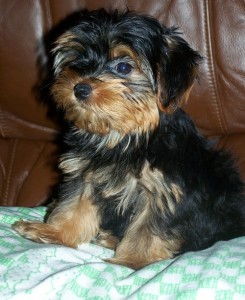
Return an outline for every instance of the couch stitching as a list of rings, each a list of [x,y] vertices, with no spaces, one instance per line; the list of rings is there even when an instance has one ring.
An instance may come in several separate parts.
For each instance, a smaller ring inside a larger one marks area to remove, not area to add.
[[[42,155],[46,148],[47,144],[47,141],[46,143],[42,145],[40,150],[37,153],[35,160],[32,164],[28,170],[28,175],[26,176],[19,189],[19,193],[20,195],[22,188],[23,190],[23,187],[30,177],[33,177],[32,174],[34,170],[38,164],[38,162],[39,162]],[[17,203],[18,205],[18,200]]]
[[[3,204],[5,205],[9,204],[8,203],[9,190],[12,177],[14,164],[15,159],[16,155],[17,148],[18,142],[17,138],[14,142],[13,149],[11,155],[10,161],[9,170],[7,174],[7,178],[6,187],[3,196]]]
[[[217,116],[218,124],[222,132],[225,133],[226,131],[224,123],[224,118],[222,114],[222,110],[219,93],[218,94],[217,80],[216,76],[214,60],[213,61],[214,50],[212,44],[212,38],[211,29],[210,31],[211,26],[210,7],[209,0],[205,0],[203,1],[204,11],[204,24],[206,40],[206,53],[208,68],[208,72],[207,72],[209,84],[211,88],[211,92],[213,100],[213,104],[216,115]]]
[[[51,7],[50,0],[46,0],[44,3],[45,9],[44,8],[45,12],[46,13],[42,13],[45,15],[46,19],[45,21],[47,22],[49,30],[52,28],[53,21],[51,20],[53,19],[52,16]]]
[[[228,133],[228,129],[224,113],[224,110],[221,99],[222,99],[220,88],[217,82],[218,82],[217,77],[217,69],[214,63],[213,66],[214,76],[216,89],[217,99],[217,105],[219,108],[219,113],[220,115],[223,132],[223,133],[227,134]],[[213,36],[210,30],[210,38],[212,42],[213,39]],[[211,46],[212,45],[216,45],[216,43],[213,43],[211,42]],[[215,53],[214,54],[215,56]]]
[[[2,137],[6,137],[5,128],[5,119],[4,114],[1,108],[1,105],[0,107],[0,132],[2,136]]]

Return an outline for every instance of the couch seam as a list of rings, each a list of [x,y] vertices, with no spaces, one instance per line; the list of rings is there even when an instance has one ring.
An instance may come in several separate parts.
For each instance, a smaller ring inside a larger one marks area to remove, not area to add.
[[[32,164],[28,171],[28,175],[27,175],[19,188],[19,192],[18,195],[20,195],[21,191],[23,188],[25,184],[31,176],[32,173],[35,167],[40,159],[41,156],[45,149],[46,149],[48,142],[45,142],[42,146],[40,151],[38,152],[35,160]],[[17,198],[17,203],[19,202]]]
[[[223,134],[225,134],[227,131],[225,127],[223,113],[218,88],[216,74],[214,61],[214,57],[213,56],[215,51],[214,50],[212,44],[211,24],[210,9],[210,0],[205,0],[203,1],[204,9],[204,24],[206,39],[206,53],[208,68],[208,72],[207,72],[209,84],[211,88],[211,93],[213,100],[213,104],[215,111],[216,117],[217,115],[218,124]]]
[[[13,171],[14,163],[16,155],[17,148],[18,142],[17,138],[14,142],[13,149],[11,154],[10,161],[9,169],[7,173],[7,178],[6,185],[5,189],[3,193],[3,204],[6,205],[8,204],[8,200],[10,184],[11,183]]]
[[[6,135],[6,130],[5,130],[6,128],[5,123],[5,119],[3,110],[2,109],[0,105],[0,132],[3,138],[4,137],[5,139]]]
[[[44,14],[46,18],[46,21],[48,24],[49,29],[47,30],[50,30],[52,28],[53,20],[51,8],[50,0],[46,0],[44,3],[45,8],[45,12]]]

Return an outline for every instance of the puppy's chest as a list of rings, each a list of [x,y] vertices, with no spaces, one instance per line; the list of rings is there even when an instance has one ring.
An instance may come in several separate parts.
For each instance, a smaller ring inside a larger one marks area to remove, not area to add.
[[[117,214],[124,214],[129,207],[134,207],[138,210],[142,210],[147,206],[162,213],[169,212],[174,213],[176,205],[180,200],[183,192],[179,186],[168,179],[163,172],[155,168],[151,168],[149,163],[146,159],[142,164],[138,171],[124,163],[119,164],[99,165],[90,163],[91,161],[80,158],[65,156],[63,160],[61,161],[60,166],[64,173],[68,175],[71,180],[75,178],[80,178],[82,188],[91,199],[97,203],[102,202],[109,205],[113,202],[113,206],[116,206]]]
[[[98,201],[107,202],[110,206],[110,202],[116,203],[116,207],[118,214],[124,214],[129,207],[134,207],[138,210],[143,210],[147,205],[163,213],[167,210],[174,213],[175,205],[179,200],[181,196],[181,190],[174,184],[168,181],[163,173],[156,169],[151,169],[148,162],[146,161],[141,171],[137,176],[131,171],[126,171],[116,165],[100,168],[89,174],[85,175],[85,182],[90,182],[92,189],[97,197]],[[90,177],[90,180],[86,180],[86,177]]]

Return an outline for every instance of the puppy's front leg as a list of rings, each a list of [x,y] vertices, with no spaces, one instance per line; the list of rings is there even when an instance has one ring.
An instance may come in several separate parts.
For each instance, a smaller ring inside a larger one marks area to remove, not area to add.
[[[27,221],[20,220],[13,225],[13,227],[20,235],[37,242],[45,243],[60,244],[75,248],[79,244],[88,242],[99,233],[99,216],[97,207],[92,202],[90,198],[83,193],[82,196],[62,202],[54,209],[48,218],[46,223]]]

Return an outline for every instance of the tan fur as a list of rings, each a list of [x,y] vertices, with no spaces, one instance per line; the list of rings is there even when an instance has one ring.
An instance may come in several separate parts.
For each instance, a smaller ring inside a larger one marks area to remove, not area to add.
[[[67,31],[69,32],[66,32],[59,37],[55,43],[55,47],[53,50],[53,52],[56,52],[61,49],[71,48],[75,48],[74,47],[79,49],[82,50],[84,49],[81,43],[81,41],[78,42],[77,40],[77,36],[73,34],[74,33]]]
[[[64,205],[62,203],[55,208],[49,217],[46,223],[41,223],[22,220],[14,224],[14,229],[27,238],[38,242],[60,244],[75,248],[81,243],[85,243],[91,241],[91,239],[97,235],[99,231],[99,216],[97,207],[93,205],[85,193],[80,199],[72,199]]]
[[[180,201],[180,198],[182,194],[180,187],[175,184],[168,185],[164,177],[163,173],[156,169],[151,169],[148,162],[146,163],[144,168],[142,172],[142,176],[139,181],[139,185],[142,185],[148,193],[149,201],[152,201],[164,215],[166,209],[162,200],[164,198],[166,203],[169,210],[173,213],[175,212],[175,203]]]
[[[82,157],[72,157],[67,155],[63,155],[60,160],[59,166],[60,170],[62,170],[64,174],[69,174],[70,176],[70,178],[75,177],[83,171],[89,163],[89,160],[87,160]]]
[[[181,196],[182,198],[183,193],[180,187],[181,186],[176,185],[178,184],[171,183],[170,186],[171,191],[174,196],[175,199],[178,204],[181,200]]]
[[[141,69],[141,61],[137,54],[136,54],[129,46],[125,45],[120,44],[122,45],[117,45],[113,48],[111,49],[110,54],[111,58],[114,59],[118,57],[130,57],[136,64],[139,69]]]
[[[57,53],[55,57],[54,66],[54,71],[55,75],[58,75],[62,69],[62,66],[74,60],[76,56],[72,55],[67,55],[65,52],[66,49],[71,47],[76,50],[82,52],[84,49],[81,43],[77,41],[77,37],[72,33],[71,32],[67,32],[62,35],[58,39],[55,44],[55,47],[52,52]],[[62,49],[65,51],[60,51]]]

